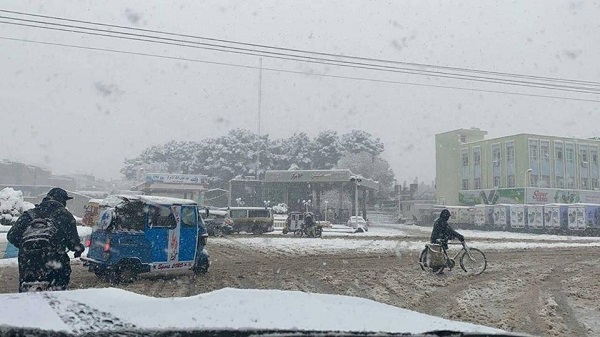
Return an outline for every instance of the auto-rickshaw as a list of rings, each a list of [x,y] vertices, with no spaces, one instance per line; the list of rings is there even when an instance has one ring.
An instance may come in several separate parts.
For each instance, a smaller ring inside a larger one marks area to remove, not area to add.
[[[315,215],[311,212],[290,212],[287,219],[286,223],[282,231],[283,234],[287,234],[288,232],[292,232],[296,236],[318,237],[322,237],[322,225],[316,220]],[[307,226],[306,220],[309,216],[312,222],[312,226]]]
[[[202,220],[198,213],[198,206],[193,200],[152,196],[114,196],[107,198],[113,206],[104,210],[92,232],[91,239],[86,243],[89,248],[87,256],[81,258],[85,265],[100,278],[106,279],[114,283],[133,281],[139,273],[173,270],[190,269],[195,273],[207,273],[209,266],[209,257],[205,247],[208,235]]]

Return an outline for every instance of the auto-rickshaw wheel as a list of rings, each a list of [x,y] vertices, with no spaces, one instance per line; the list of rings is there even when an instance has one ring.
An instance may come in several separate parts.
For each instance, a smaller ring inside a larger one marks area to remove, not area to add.
[[[94,272],[97,278],[104,281],[108,279],[108,275],[106,270],[100,269],[95,269]]]
[[[137,279],[138,275],[138,269],[136,265],[132,262],[124,261],[119,264],[116,268],[112,270],[108,273],[108,277],[109,281],[113,284],[127,283],[131,283]]]

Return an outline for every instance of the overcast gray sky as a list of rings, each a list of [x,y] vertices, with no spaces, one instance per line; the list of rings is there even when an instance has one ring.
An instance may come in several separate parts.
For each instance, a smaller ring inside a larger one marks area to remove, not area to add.
[[[18,1],[3,1],[0,8],[11,10],[276,46],[375,58],[600,82],[600,3],[596,1],[375,1],[153,1]],[[225,134],[229,129],[238,127],[256,130],[258,70],[227,66],[66,48],[0,39],[0,158],[43,164],[57,172],[91,173],[103,178],[118,178],[124,159],[138,155],[144,148],[171,140],[198,140]],[[476,126],[489,132],[492,137],[521,132],[581,137],[599,136],[600,103],[530,97],[293,74],[265,70],[263,74],[262,131],[277,139],[302,130],[312,136],[322,130],[333,129],[341,133],[361,128],[382,139],[386,147],[383,156],[390,162],[399,181],[415,179],[433,181],[435,174],[434,134],[452,129]],[[0,24],[0,37],[22,39],[114,49],[244,65],[258,66],[258,57],[73,34]],[[600,100],[600,95],[568,93],[335,67],[263,58],[263,67],[345,76],[581,98]]]

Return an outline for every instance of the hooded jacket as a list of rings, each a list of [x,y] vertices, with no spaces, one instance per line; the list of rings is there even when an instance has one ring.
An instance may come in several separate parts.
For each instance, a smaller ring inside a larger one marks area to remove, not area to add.
[[[447,222],[450,216],[449,212],[446,209],[445,212],[443,210],[440,216],[435,222],[433,226],[432,235],[431,233],[430,243],[437,243],[438,238],[443,241],[444,248],[448,248],[446,243],[448,240],[457,239],[463,242],[464,236],[459,233],[452,228]]]

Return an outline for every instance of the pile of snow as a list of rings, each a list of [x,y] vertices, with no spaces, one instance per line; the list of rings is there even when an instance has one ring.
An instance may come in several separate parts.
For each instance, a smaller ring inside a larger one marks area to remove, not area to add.
[[[0,190],[0,221],[3,225],[7,225],[11,223],[16,221],[21,214],[25,211],[29,209],[34,208],[35,205],[29,202],[23,200],[23,192],[14,190],[13,188],[8,187]]]
[[[449,320],[416,312],[361,298],[337,295],[314,294],[295,291],[233,289],[227,288],[196,296],[181,298],[154,298],[112,288],[40,293],[6,294],[0,295],[0,325],[35,328],[78,333],[122,329],[239,329],[322,330],[347,331],[369,331],[403,333],[421,333],[437,330],[450,330],[477,333],[502,334],[501,330],[473,324]]]

